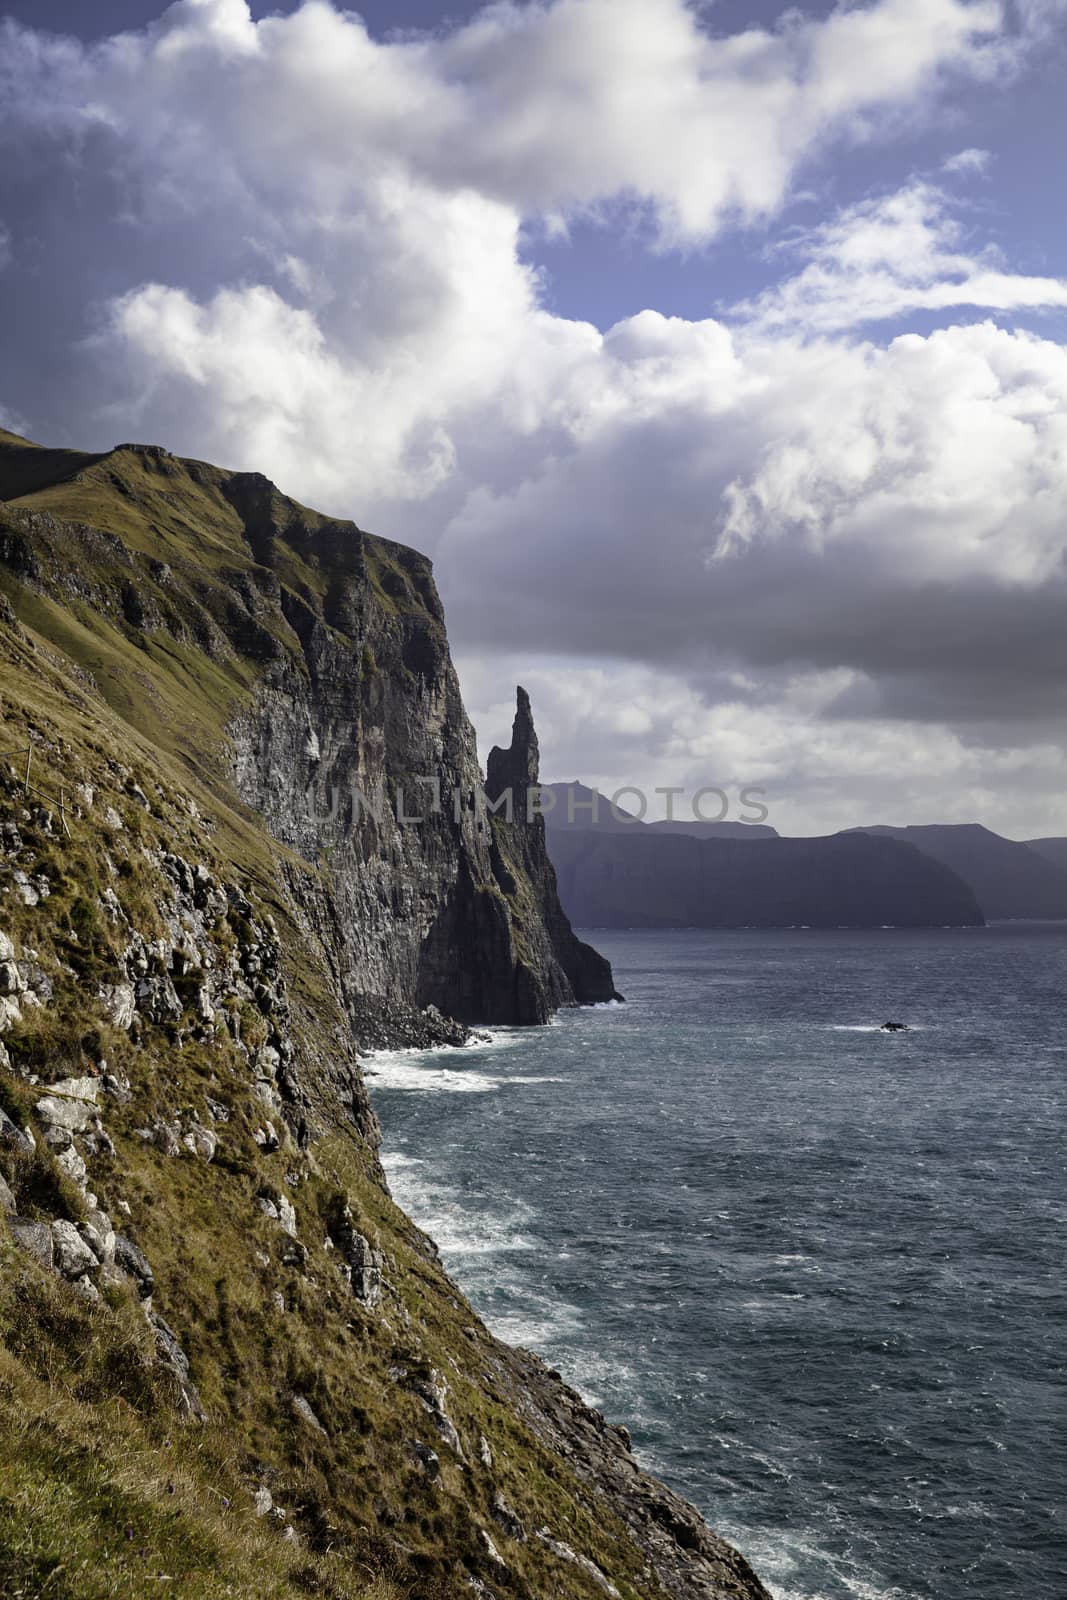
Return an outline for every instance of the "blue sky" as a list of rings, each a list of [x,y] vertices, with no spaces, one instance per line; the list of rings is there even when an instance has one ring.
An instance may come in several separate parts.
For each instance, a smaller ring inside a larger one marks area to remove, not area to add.
[[[984,820],[1015,836],[1066,832],[1067,241],[1062,173],[1067,17],[1065,0],[864,0],[856,5],[610,0],[440,7],[418,0],[340,9],[185,0],[167,10],[135,0],[15,0],[0,45],[0,260],[4,341],[0,417],[37,438],[102,447],[131,436],[271,475],[289,492],[433,554],[468,702],[486,743],[505,732],[516,679],[531,688],[551,775],[612,784],[763,786],[783,831],[812,832],[867,821]]]
[[[891,186],[905,172],[936,169],[961,147],[974,142],[995,155],[984,181],[972,187],[968,200],[981,214],[983,237],[1009,251],[1021,271],[1054,272],[1067,254],[1067,202],[1060,155],[1067,146],[1067,99],[1063,92],[1067,63],[1067,35],[1062,35],[1029,62],[1024,86],[960,85],[943,113],[884,144],[875,140],[812,162],[812,194],[799,196],[782,221],[803,227],[831,197],[838,203],[859,199],[873,188]],[[652,251],[631,217],[624,226],[575,219],[566,240],[554,241],[534,227],[525,245],[526,256],[545,271],[547,301],[564,316],[586,318],[604,327],[647,306],[689,318],[703,317],[775,277],[774,262],[760,259],[766,241],[762,227],[681,252]],[[122,29],[144,27],[165,9],[152,0],[21,0],[0,10],[34,28],[72,33],[85,40],[100,39]],[[479,13],[479,3],[440,5],[430,0],[376,0],[347,8],[358,12],[374,35],[385,40],[407,30],[440,31]],[[724,35],[754,26],[773,27],[786,8],[776,0],[721,0],[706,7],[706,26]],[[255,3],[249,9],[255,18],[292,11],[298,6]],[[828,0],[802,7],[809,16],[826,16],[835,8]]]

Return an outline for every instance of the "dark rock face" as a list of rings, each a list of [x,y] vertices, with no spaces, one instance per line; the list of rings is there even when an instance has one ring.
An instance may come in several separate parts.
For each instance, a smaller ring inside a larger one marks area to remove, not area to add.
[[[575,939],[558,900],[540,818],[525,822],[525,785],[537,778],[537,745],[527,698],[522,691],[512,751],[491,756],[492,785],[505,770],[524,796],[511,824],[487,814],[473,730],[462,705],[429,561],[410,550],[330,525],[301,541],[301,557],[328,570],[322,609],[289,601],[286,616],[300,640],[302,659],[283,654],[265,666],[251,711],[232,724],[236,786],[278,838],[312,862],[329,865],[325,888],[292,884],[341,976],[357,1036],[369,1044],[459,1042],[444,1022],[542,1024],[558,1006],[614,997],[609,964]],[[259,498],[254,543],[262,559],[273,555]]]
[[[537,785],[539,776],[539,751],[528,694],[519,686],[511,743],[507,749],[493,748],[487,762],[486,794],[493,809],[492,862],[497,880],[516,905],[521,935],[531,966],[550,984],[555,1006],[573,1000],[582,1003],[600,1003],[621,998],[615,990],[609,962],[576,937],[559,898],[555,872],[547,852],[544,818],[530,801],[530,790]],[[521,898],[511,886],[524,880],[533,892],[533,913],[522,917]]]

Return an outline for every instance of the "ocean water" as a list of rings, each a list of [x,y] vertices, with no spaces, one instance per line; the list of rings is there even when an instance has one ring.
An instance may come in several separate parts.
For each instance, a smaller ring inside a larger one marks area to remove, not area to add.
[[[567,1013],[545,1030],[510,1030],[467,1052],[383,1055],[369,1062],[371,1090],[385,1129],[385,1161],[395,1196],[437,1240],[449,1269],[496,1332],[539,1351],[613,1420],[627,1423],[642,1461],[690,1498],[745,1552],[779,1600],[1066,1600],[1067,1403],[1064,1389],[1067,1041],[1067,926],[1006,926],[954,932],[597,933],[629,1004]],[[914,1031],[886,1036],[877,1029],[886,1018],[906,1020]]]

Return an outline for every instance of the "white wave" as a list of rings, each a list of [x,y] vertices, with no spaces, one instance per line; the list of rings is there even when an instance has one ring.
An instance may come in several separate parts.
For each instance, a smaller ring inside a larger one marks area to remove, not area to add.
[[[542,1248],[540,1241],[531,1233],[530,1224],[535,1218],[534,1210],[519,1201],[494,1212],[477,1212],[471,1209],[461,1194],[447,1185],[426,1177],[426,1163],[399,1153],[384,1152],[382,1163],[393,1198],[436,1243],[450,1271],[459,1269],[480,1257],[512,1251],[527,1251]],[[464,1287],[473,1289],[480,1286],[469,1281]]]
[[[502,1079],[472,1070],[454,1070],[425,1065],[406,1053],[391,1053],[381,1052],[374,1057],[373,1064],[364,1068],[364,1074],[370,1081],[372,1089],[384,1089],[444,1093],[488,1093],[498,1088]]]
[[[566,1083],[566,1079],[555,1075],[533,1074],[491,1074],[470,1068],[453,1069],[432,1065],[424,1059],[425,1053],[379,1052],[363,1070],[372,1090],[379,1089],[436,1093],[490,1093],[513,1084],[533,1085]]]
[[[834,1600],[844,1594],[852,1600],[924,1600],[916,1592],[882,1584],[848,1569],[845,1562],[819,1547],[816,1532],[785,1533],[777,1529],[750,1528],[720,1520],[716,1524],[717,1531],[743,1553],[772,1589],[777,1600]],[[832,1594],[827,1594],[817,1574],[820,1570],[832,1587]],[[801,1565],[813,1574],[811,1580],[800,1576]]]
[[[875,1033],[889,1032],[893,1030],[885,1030],[883,1024],[836,1024],[834,1025],[826,1025],[829,1031],[860,1033]],[[908,1023],[905,1030],[910,1033],[925,1031],[922,1025]]]

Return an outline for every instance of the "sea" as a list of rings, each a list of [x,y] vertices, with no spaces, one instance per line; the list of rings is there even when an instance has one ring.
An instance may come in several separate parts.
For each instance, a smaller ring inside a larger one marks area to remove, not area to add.
[[[447,1267],[495,1333],[539,1352],[611,1419],[629,1427],[641,1462],[689,1498],[746,1555],[778,1600],[1067,1600],[1067,1394],[1064,1383],[1067,1045],[1067,924],[1005,924],[961,931],[615,932],[586,934],[611,960],[626,1003],[564,1012],[545,1029],[494,1031],[488,1042],[462,1051],[379,1054],[368,1062],[370,1087],[384,1130],[384,1162],[395,1198],[437,1239]],[[880,1032],[886,1019],[907,1022],[908,1032]]]

